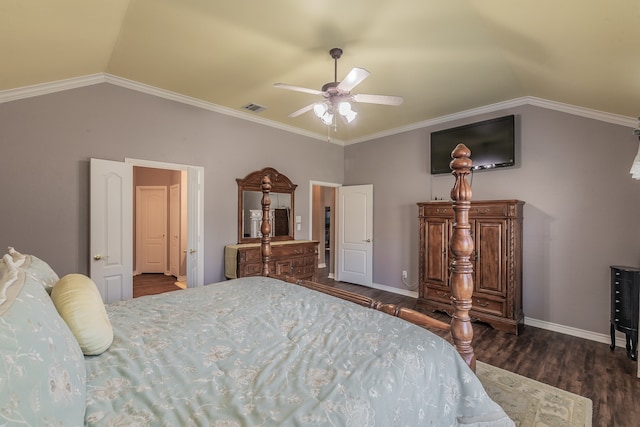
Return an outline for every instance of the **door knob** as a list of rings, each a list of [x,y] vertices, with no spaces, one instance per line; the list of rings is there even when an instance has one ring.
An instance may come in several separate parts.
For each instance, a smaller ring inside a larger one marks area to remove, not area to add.
[[[197,251],[194,249],[190,249],[189,252],[191,254],[195,253]]]
[[[371,241],[371,239],[365,239],[367,240],[363,240],[363,242],[370,243]]]
[[[97,261],[98,260],[100,260],[104,258],[108,258],[105,256],[100,255],[102,254],[97,254],[95,255],[94,255],[93,259]]]

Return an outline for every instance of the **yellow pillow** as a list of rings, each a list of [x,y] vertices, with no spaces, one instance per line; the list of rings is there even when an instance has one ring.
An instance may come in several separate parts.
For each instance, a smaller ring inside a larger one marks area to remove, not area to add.
[[[53,287],[51,297],[57,310],[68,326],[77,340],[82,350],[85,355],[98,355],[108,349],[113,340],[113,330],[100,294],[94,282],[88,277],[81,274],[69,274],[58,280]]]

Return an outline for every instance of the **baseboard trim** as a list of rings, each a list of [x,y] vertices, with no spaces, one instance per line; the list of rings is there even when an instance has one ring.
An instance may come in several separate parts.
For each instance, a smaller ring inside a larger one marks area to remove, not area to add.
[[[572,327],[550,322],[540,320],[528,317],[525,317],[524,321],[525,325],[536,327],[547,330],[594,341],[611,345],[611,338],[609,334],[603,334]],[[626,348],[626,340],[624,337],[616,336],[615,342],[616,346]]]
[[[413,298],[417,298],[419,294],[415,291],[407,290],[388,286],[374,283],[367,286],[369,287],[384,291],[401,295]]]
[[[611,339],[609,334],[604,334],[572,327],[528,317],[525,317],[524,321],[525,325],[531,326],[576,337],[611,345]],[[373,283],[367,287],[413,298],[418,298],[418,293],[414,291],[397,288],[379,284]],[[626,337],[616,336],[615,343],[616,347],[626,348]]]

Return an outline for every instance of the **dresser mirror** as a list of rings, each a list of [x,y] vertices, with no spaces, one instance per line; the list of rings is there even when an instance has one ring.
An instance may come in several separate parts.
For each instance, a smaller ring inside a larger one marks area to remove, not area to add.
[[[262,198],[261,183],[263,175],[269,175],[272,185],[270,194],[271,204],[270,216],[271,224],[271,241],[294,240],[294,195],[297,185],[293,184],[290,179],[273,168],[265,168],[248,174],[245,178],[237,178],[238,190],[238,243],[247,243],[260,242],[261,238],[260,224],[262,219]]]

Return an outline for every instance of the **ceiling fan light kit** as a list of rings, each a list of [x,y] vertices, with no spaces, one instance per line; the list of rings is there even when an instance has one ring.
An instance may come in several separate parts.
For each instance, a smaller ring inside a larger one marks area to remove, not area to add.
[[[347,124],[352,122],[356,117],[358,113],[352,109],[351,102],[367,103],[396,106],[402,104],[404,98],[395,96],[357,94],[350,94],[352,90],[370,74],[366,69],[354,67],[341,82],[337,82],[337,61],[342,55],[343,51],[339,48],[332,48],[329,52],[334,61],[334,81],[324,84],[320,91],[281,83],[274,83],[274,87],[323,96],[323,100],[308,105],[288,115],[293,118],[312,110],[324,125],[336,127],[335,116],[337,115]]]

